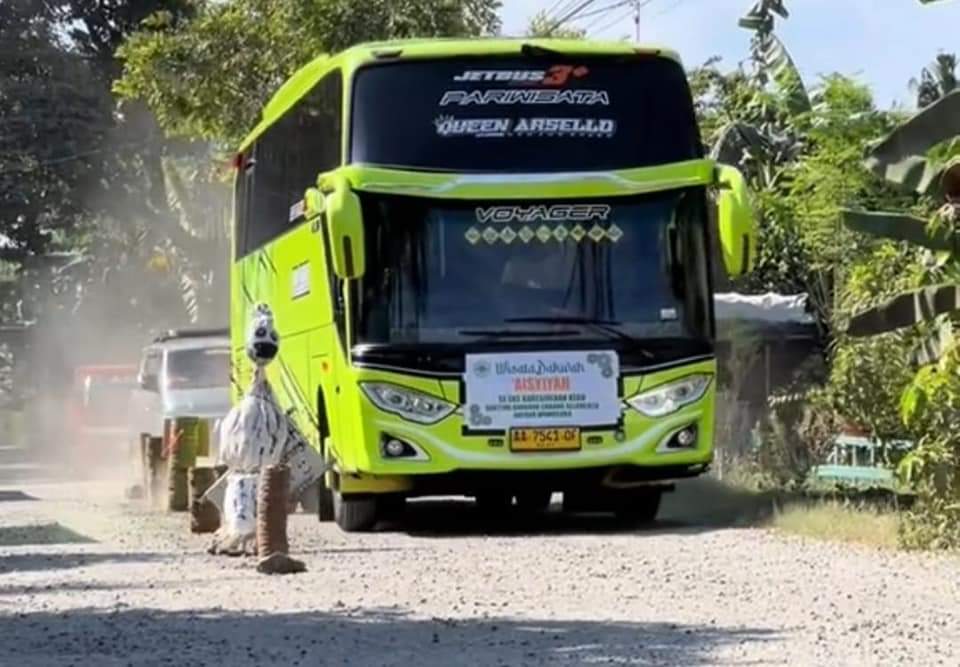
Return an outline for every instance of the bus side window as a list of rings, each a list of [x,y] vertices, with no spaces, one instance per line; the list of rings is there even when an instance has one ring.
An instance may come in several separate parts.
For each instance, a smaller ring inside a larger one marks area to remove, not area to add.
[[[315,185],[319,175],[342,165],[342,73],[335,69],[318,82],[311,91],[263,133],[252,150],[252,166],[247,167],[247,179],[238,180],[237,191],[238,201],[246,201],[249,205],[238,211],[237,258],[245,256],[286,232],[302,220],[294,219],[293,208],[302,200],[305,189]],[[241,199],[242,188],[247,188],[250,193]]]
[[[234,252],[237,259],[244,257],[247,241],[247,232],[250,218],[253,189],[253,165],[251,160],[253,151],[248,150],[240,156],[234,189],[234,214],[235,218],[234,237]]]

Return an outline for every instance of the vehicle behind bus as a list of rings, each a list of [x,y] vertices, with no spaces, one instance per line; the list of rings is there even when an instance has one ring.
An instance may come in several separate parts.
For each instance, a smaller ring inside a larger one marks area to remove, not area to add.
[[[175,422],[181,418],[203,421],[201,430],[209,440],[204,449],[211,455],[215,455],[217,447],[218,424],[230,409],[230,347],[227,329],[188,329],[168,332],[156,337],[143,351],[137,378],[137,386],[131,397],[127,430],[131,456],[134,460],[139,461],[139,444],[144,435],[163,439],[163,451],[169,452],[179,437]]]
[[[412,495],[463,494],[498,512],[545,509],[553,492],[563,492],[566,510],[609,510],[636,520],[652,520],[670,480],[702,474],[712,461],[715,363],[712,274],[718,257],[732,276],[748,270],[754,258],[752,217],[741,174],[705,159],[684,69],[671,52],[614,44],[542,40],[438,41],[364,45],[304,67],[277,93],[238,155],[231,325],[235,369],[241,379],[251,377],[242,339],[254,304],[270,303],[282,338],[279,359],[268,371],[283,405],[294,410],[332,467],[321,491],[321,518],[334,518],[346,531],[371,529],[382,509]]]
[[[126,406],[136,386],[136,365],[85,365],[75,369],[69,408],[69,437],[73,441],[71,449],[77,459],[88,461],[94,460],[98,463],[117,463],[123,461],[126,432]]]

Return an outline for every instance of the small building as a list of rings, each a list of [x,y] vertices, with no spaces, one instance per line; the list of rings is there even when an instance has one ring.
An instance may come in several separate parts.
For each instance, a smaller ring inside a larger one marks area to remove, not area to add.
[[[808,310],[806,294],[784,295],[773,293],[750,295],[730,292],[715,294],[715,306],[721,382],[738,386],[737,398],[756,406],[766,405],[767,398],[776,391],[789,385],[799,367],[813,356],[821,354],[822,342],[815,318]],[[733,373],[740,377],[730,377]]]

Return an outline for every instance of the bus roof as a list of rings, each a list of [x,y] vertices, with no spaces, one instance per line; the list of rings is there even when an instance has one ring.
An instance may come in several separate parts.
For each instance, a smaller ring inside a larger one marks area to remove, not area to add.
[[[521,55],[525,49],[532,47],[572,55],[596,56],[645,54],[663,57],[682,64],[677,53],[671,49],[655,46],[642,46],[620,41],[605,41],[569,39],[507,38],[462,39],[433,38],[384,41],[358,44],[333,56],[326,54],[319,56],[296,72],[280,87],[264,107],[261,121],[242,142],[239,151],[244,151],[312,89],[321,78],[337,67],[344,69],[347,75],[367,63],[388,60],[443,58],[490,55],[495,56]]]

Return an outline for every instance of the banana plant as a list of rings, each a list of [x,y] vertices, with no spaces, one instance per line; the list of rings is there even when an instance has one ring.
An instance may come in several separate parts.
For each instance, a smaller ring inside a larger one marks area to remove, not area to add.
[[[781,173],[780,167],[797,158],[802,150],[802,140],[792,129],[790,119],[811,110],[811,100],[798,69],[788,51],[775,33],[777,18],[786,19],[790,16],[783,0],[758,0],[739,21],[740,27],[752,31],[751,46],[752,75],[748,81],[755,91],[748,105],[746,117],[732,119],[718,131],[713,143],[711,155],[717,161],[737,166],[753,181],[755,187],[765,188],[774,186]],[[782,108],[777,107],[769,93],[771,87],[780,95],[784,103]]]
[[[201,173],[197,160],[180,160],[164,159],[162,166],[169,210],[176,218],[177,234],[166,239],[158,251],[167,265],[176,272],[183,308],[189,322],[196,325],[205,319],[216,319],[216,303],[225,293],[227,273],[217,260],[229,251],[229,200],[227,188],[210,173]]]
[[[925,200],[934,202],[937,209],[929,219],[900,213],[853,211],[844,211],[844,222],[849,229],[880,237],[913,243],[938,254],[938,259],[931,273],[933,284],[900,294],[876,306],[855,314],[849,322],[848,333],[854,337],[870,336],[960,313],[960,90],[954,90],[920,111],[869,150],[865,165],[871,171],[903,189],[912,191]],[[942,344],[948,344],[952,337],[952,326],[941,326],[936,330]]]
[[[926,322],[936,322],[931,335],[922,341],[914,359],[920,365],[934,363],[954,342],[955,322],[960,311],[960,157],[960,90],[957,86],[956,68],[957,60],[954,55],[939,54],[934,64],[922,70],[920,82],[913,82],[921,110],[868,151],[864,167],[901,189],[913,192],[926,201],[943,205],[929,218],[890,212],[844,211],[844,225],[854,231],[917,245],[936,255],[931,284],[899,294],[878,305],[855,314],[848,323],[847,334],[856,337],[871,336]],[[921,4],[934,4],[942,0],[920,0]]]

